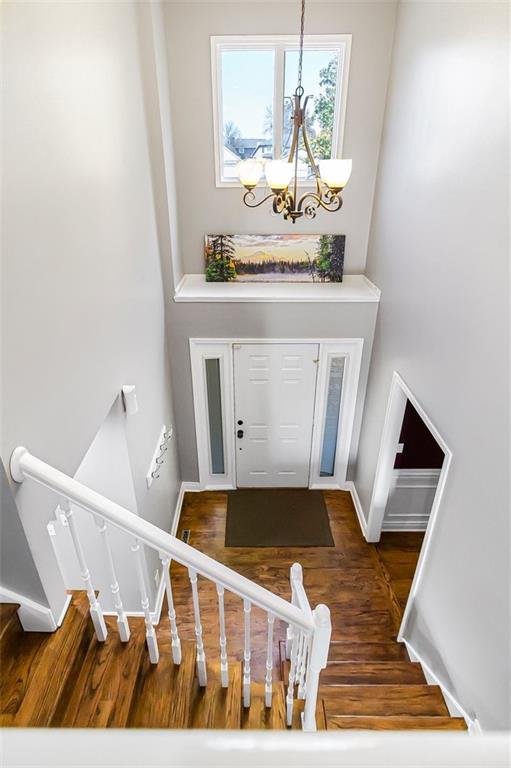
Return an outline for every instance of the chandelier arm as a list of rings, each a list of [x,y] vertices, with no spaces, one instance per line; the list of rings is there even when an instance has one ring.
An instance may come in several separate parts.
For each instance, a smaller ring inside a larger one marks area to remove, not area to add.
[[[256,196],[252,190],[247,190],[243,196],[243,202],[247,207],[254,208],[258,207],[264,203],[272,198],[276,197],[272,191],[258,202],[249,202],[256,200]]]
[[[298,142],[299,130],[295,121],[294,123],[293,132],[291,145],[288,160],[289,163],[293,163],[295,152],[298,153]]]
[[[308,159],[315,176],[318,181],[319,179],[319,169],[315,162],[314,158],[307,133],[305,123],[305,109],[307,100],[306,98],[304,105],[304,122],[302,126],[302,135],[304,144]]]
[[[285,194],[274,195],[273,200],[273,210],[275,214],[280,214],[287,210],[292,210],[293,206],[293,198],[292,194],[286,191]]]
[[[339,193],[329,193],[326,199],[317,193],[311,192],[306,192],[300,197],[296,209],[300,213],[304,208],[305,215],[307,215],[306,211],[312,207],[316,208],[320,207],[329,212],[334,212],[340,209],[343,203],[342,198]],[[307,205],[304,205],[309,198],[311,202]]]

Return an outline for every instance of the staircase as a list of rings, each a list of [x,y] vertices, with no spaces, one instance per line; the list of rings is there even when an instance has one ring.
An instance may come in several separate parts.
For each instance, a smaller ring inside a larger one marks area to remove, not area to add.
[[[267,720],[277,727],[293,724],[296,695],[303,704],[299,723],[305,731],[316,731],[316,707],[320,672],[326,665],[331,629],[329,608],[320,604],[312,611],[304,589],[300,564],[294,564],[290,570],[291,602],[283,598],[155,526],[31,455],[23,446],[14,450],[11,460],[11,475],[17,483],[33,480],[58,494],[61,513],[66,517],[86,593],[75,594],[63,625],[53,636],[20,638],[15,615],[11,616],[4,631],[5,641],[2,656],[10,666],[7,684],[8,694],[1,711],[6,724],[42,726],[167,727],[206,727],[210,721],[224,728],[249,727]],[[112,620],[103,614],[75,522],[75,512],[91,514],[100,532],[117,616]],[[143,620],[127,620],[109,539],[109,525],[114,525],[132,536],[131,554],[138,579]],[[170,570],[170,563],[185,566],[191,590],[194,639],[181,638],[176,616]],[[143,547],[155,549],[161,561],[168,617],[154,627],[149,605],[148,577]],[[199,577],[216,591],[218,643],[213,663],[206,654],[200,602]],[[241,600],[243,632],[242,659],[229,660],[225,592]],[[281,681],[274,686],[273,675],[276,620],[287,626],[287,654],[291,659],[285,698]],[[262,609],[266,618],[265,637],[256,636],[257,643],[263,641],[264,663],[263,681],[252,683],[252,608]]]
[[[127,643],[122,642],[116,630],[116,618],[105,617],[108,634],[106,642],[98,642],[89,618],[89,603],[85,592],[75,592],[62,628],[53,634],[24,632],[16,615],[16,604],[1,605],[0,655],[3,677],[0,693],[0,726],[43,727],[257,729],[286,729],[286,692],[289,680],[289,662],[286,658],[286,642],[280,642],[280,680],[273,680],[272,707],[266,707],[265,683],[252,682],[250,707],[243,708],[243,666],[241,661],[229,660],[228,687],[223,686],[219,661],[207,663],[208,686],[199,686],[196,662],[196,643],[192,640],[181,640],[182,659],[179,665],[174,664],[169,619],[163,618],[156,630],[160,656],[158,665],[151,664],[145,648],[145,624],[142,618],[130,619],[131,635]],[[332,641],[327,668],[322,672],[316,716],[318,729],[421,730],[466,730],[464,719],[450,717],[439,688],[426,683],[420,665],[409,661],[402,645],[390,642],[346,642]],[[294,705],[292,727],[300,729],[303,704],[302,699]]]
[[[220,662],[207,663],[208,684],[200,688],[197,673],[195,640],[181,641],[182,658],[179,666],[173,663],[169,620],[165,617],[156,629],[160,656],[158,664],[151,664],[145,648],[145,627],[143,618],[130,618],[131,636],[127,643],[122,642],[116,630],[116,618],[104,617],[109,633],[105,642],[98,642],[89,618],[89,603],[85,592],[75,592],[62,627],[53,634],[24,632],[16,615],[17,605],[5,604],[1,606],[0,654],[3,680],[0,689],[0,725],[13,727],[210,728],[226,729],[286,727],[286,700],[282,681],[275,681],[271,708],[265,707],[265,683],[252,683],[250,708],[242,708],[243,678],[242,661],[229,663],[228,687],[222,687]]]
[[[63,624],[55,633],[23,632],[13,605],[1,606],[0,655],[3,677],[0,689],[0,726],[131,728],[171,728],[347,730],[465,730],[465,721],[450,717],[439,687],[427,684],[420,665],[409,661],[405,648],[372,624],[367,630],[368,640],[331,639],[330,611],[322,604],[311,610],[303,583],[302,567],[296,563],[290,569],[291,603],[161,530],[28,454],[25,449],[16,449],[10,470],[18,483],[30,478],[58,492],[69,525],[86,590],[74,593]],[[102,534],[117,616],[103,615],[72,518],[75,510],[92,513]],[[126,618],[108,540],[108,527],[111,523],[132,534],[134,564],[138,572],[143,618]],[[158,551],[163,567],[167,613],[155,628],[149,609],[141,543]],[[188,577],[192,600],[184,630],[177,625],[169,565],[171,558]],[[236,597],[243,619],[242,645],[229,652],[224,597],[226,590]],[[381,615],[361,613],[358,604],[343,609],[341,632],[355,619]],[[251,606],[264,610],[266,628],[262,638],[260,620],[255,634],[251,630]],[[205,578],[201,594],[209,624],[203,633],[197,574]],[[252,658],[252,640],[263,646]],[[276,643],[274,637],[274,622],[279,623]],[[217,618],[211,619],[217,597]],[[212,647],[212,633],[219,639]],[[384,581],[391,590],[390,578]]]
[[[464,719],[450,716],[439,686],[427,684],[420,664],[411,662],[403,645],[395,642],[341,642],[333,640],[331,644],[328,664],[321,677],[318,701],[318,727],[326,730],[345,729],[390,730],[467,730]],[[282,657],[282,676],[286,682],[289,665],[288,661]]]

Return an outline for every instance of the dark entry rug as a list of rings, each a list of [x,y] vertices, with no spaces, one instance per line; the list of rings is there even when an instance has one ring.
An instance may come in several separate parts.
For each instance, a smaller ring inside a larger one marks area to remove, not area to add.
[[[277,488],[265,489],[239,489],[228,493],[225,547],[305,547],[334,546],[327,510],[321,490]]]

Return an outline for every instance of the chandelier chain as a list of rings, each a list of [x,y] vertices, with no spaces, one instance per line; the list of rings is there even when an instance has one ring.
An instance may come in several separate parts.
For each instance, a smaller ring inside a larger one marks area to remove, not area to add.
[[[305,0],[302,0],[301,5],[301,14],[300,35],[299,52],[298,75],[298,88],[301,88],[302,84],[302,74],[303,56],[304,38],[305,16]]]

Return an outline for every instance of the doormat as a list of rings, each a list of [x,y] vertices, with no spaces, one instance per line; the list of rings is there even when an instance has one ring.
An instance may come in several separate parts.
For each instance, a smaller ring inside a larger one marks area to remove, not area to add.
[[[267,488],[263,489],[239,489],[228,493],[225,547],[312,547],[335,546],[331,531],[327,510],[321,490],[278,488]]]

